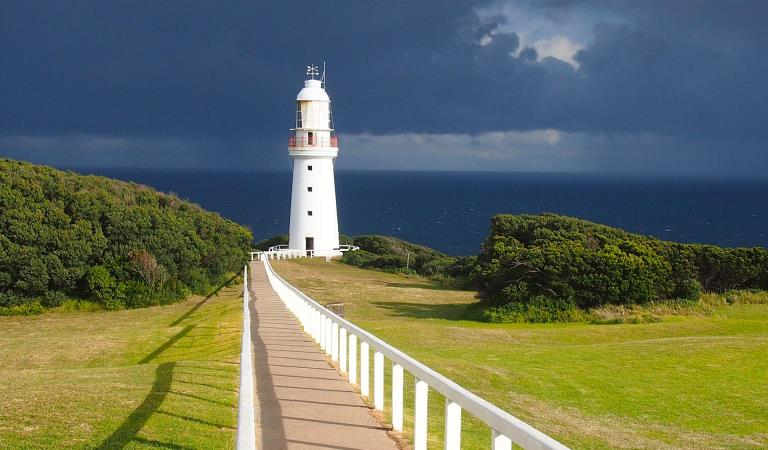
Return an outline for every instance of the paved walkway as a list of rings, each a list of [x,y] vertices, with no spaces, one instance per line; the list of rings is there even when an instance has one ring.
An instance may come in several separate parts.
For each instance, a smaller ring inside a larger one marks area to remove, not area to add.
[[[299,324],[269,285],[262,263],[254,262],[250,264],[251,314],[251,330],[254,354],[257,437],[257,448],[267,450],[296,449],[325,449],[359,450],[396,449],[396,445],[388,436],[385,429],[369,414],[369,409],[351,387],[326,360],[320,349],[301,329]]]

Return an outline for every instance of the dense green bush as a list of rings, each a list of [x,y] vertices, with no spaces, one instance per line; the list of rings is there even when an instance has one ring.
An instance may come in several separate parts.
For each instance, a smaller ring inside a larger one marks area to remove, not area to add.
[[[279,245],[287,245],[289,242],[289,235],[285,234],[279,234],[266,239],[260,241],[255,244],[254,247],[256,250],[267,251],[271,247]]]
[[[223,281],[227,273],[239,269],[249,251],[252,239],[250,232],[241,226],[175,196],[159,193],[145,186],[94,176],[85,176],[7,159],[0,159],[0,309],[35,303],[50,307],[58,306],[67,299],[93,299],[106,308],[136,307],[175,301],[190,291],[201,293]]]
[[[515,320],[521,315],[543,319],[559,320],[570,315],[574,308],[588,309],[609,305],[636,305],[664,299],[697,299],[701,291],[722,292],[729,289],[768,288],[768,251],[762,248],[730,249],[707,245],[672,243],[573,218],[549,214],[537,215],[497,215],[492,220],[490,233],[479,256],[472,277],[484,303],[493,309],[489,320],[498,320],[501,315],[508,314]]]
[[[711,245],[691,244],[684,246],[683,252],[691,260],[697,271],[697,278],[704,291],[711,292],[724,292],[728,290],[753,288],[768,289],[768,250],[761,248],[724,248]]]
[[[568,300],[542,296],[534,296],[529,298],[524,302],[510,302],[501,306],[486,308],[482,313],[482,319],[488,322],[523,322],[534,323],[567,322],[581,321],[586,319],[587,315],[584,311]]]

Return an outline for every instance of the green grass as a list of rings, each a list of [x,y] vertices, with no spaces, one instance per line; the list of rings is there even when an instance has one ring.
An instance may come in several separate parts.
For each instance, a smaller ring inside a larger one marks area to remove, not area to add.
[[[553,324],[491,324],[461,319],[476,300],[472,292],[452,290],[426,279],[358,269],[341,264],[305,259],[274,264],[280,274],[319,302],[343,301],[347,318],[462,385],[573,448],[768,448],[768,304],[725,305],[709,299],[712,309],[708,314],[683,315],[678,311],[657,323],[598,325],[583,323]],[[463,448],[487,448],[490,437],[487,427],[464,414]],[[444,400],[434,392],[430,392],[430,448],[441,446]],[[413,379],[407,375],[406,405],[412,409]],[[406,411],[406,435],[411,435],[412,411]],[[390,402],[389,366],[387,362],[387,408]]]
[[[194,297],[185,302],[168,306],[111,312],[84,312],[62,311],[27,317],[0,317],[0,448],[233,448],[236,419],[238,364],[241,329],[242,285],[234,285],[206,298]]]

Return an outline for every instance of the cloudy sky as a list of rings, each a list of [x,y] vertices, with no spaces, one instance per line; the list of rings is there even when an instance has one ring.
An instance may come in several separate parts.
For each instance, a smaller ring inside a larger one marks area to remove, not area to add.
[[[286,170],[289,166],[286,144],[294,113],[294,100],[308,63],[328,63],[328,81],[341,148],[340,169],[554,171],[768,178],[768,1],[559,1],[555,2],[442,0],[376,1],[58,1],[2,0],[0,4],[0,155],[60,166],[100,167],[109,166]]]

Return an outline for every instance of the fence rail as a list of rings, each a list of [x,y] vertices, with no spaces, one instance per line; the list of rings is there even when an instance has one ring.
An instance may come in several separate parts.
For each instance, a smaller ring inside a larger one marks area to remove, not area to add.
[[[250,252],[250,261],[261,260],[262,256],[268,259],[288,259],[308,257],[310,258],[318,256],[323,257],[331,257],[334,251],[342,252],[355,251],[359,250],[358,246],[343,244],[329,252],[324,252],[312,250],[305,250],[289,249],[287,245],[281,245],[269,247],[269,249],[264,251],[254,251]]]
[[[375,410],[384,411],[384,356],[392,361],[392,426],[397,431],[403,431],[403,371],[407,371],[416,378],[415,394],[414,445],[415,450],[425,450],[427,443],[427,411],[428,391],[430,387],[446,397],[445,414],[445,450],[459,450],[461,440],[461,411],[465,410],[488,425],[491,430],[491,449],[496,450],[510,450],[513,442],[526,449],[540,449],[563,450],[567,447],[538,430],[469,391],[373,335],[329,311],[281,278],[272,268],[267,253],[258,256],[264,264],[268,278],[273,288],[288,308],[299,320],[305,330],[335,362],[339,363],[340,371],[346,374],[350,383],[358,384],[358,360],[359,364],[359,382],[361,394],[366,397],[370,397],[370,381],[369,377],[370,349],[374,351],[373,401]]]
[[[250,312],[249,308],[250,296],[248,285],[248,270],[247,265],[243,271],[243,312],[240,367],[237,432],[236,443],[237,450],[255,450],[255,420],[254,397],[254,376],[250,328]]]

